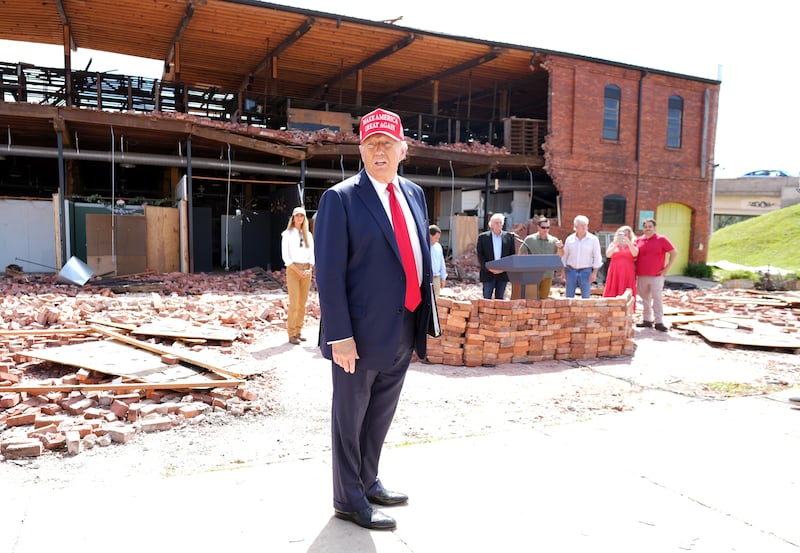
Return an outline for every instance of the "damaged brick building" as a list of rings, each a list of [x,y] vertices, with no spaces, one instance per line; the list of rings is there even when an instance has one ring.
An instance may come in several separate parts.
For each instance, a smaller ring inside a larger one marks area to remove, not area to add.
[[[400,113],[411,148],[402,172],[425,188],[432,220],[445,230],[445,248],[458,254],[458,232],[469,237],[483,229],[490,212],[505,212],[511,225],[523,224],[535,214],[553,217],[553,235],[568,235],[575,215],[588,215],[592,230],[604,237],[624,223],[637,228],[642,217],[655,216],[682,256],[672,269],[679,273],[687,263],[704,261],[709,237],[713,157],[720,82],[574,54],[411,29],[391,24],[248,0],[167,0],[145,6],[135,0],[98,0],[90,4],[45,0],[32,4],[20,0],[0,4],[0,38],[64,46],[64,68],[40,67],[25,63],[25,50],[0,55],[0,214],[0,263],[3,267],[21,257],[25,271],[57,266],[75,254],[99,273],[129,274],[146,270],[208,271],[217,268],[280,267],[279,236],[294,205],[303,203],[312,214],[322,191],[360,168],[356,134],[359,117],[378,106]],[[101,50],[163,61],[163,75],[158,79],[72,68],[72,48]],[[13,238],[23,233],[35,237],[22,243]]]

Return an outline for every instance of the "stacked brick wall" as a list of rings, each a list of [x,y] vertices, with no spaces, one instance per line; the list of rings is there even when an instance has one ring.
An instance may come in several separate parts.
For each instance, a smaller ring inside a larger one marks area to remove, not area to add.
[[[474,366],[532,362],[559,359],[587,359],[631,355],[634,350],[632,320],[633,298],[629,293],[617,298],[523,300],[484,300],[462,301],[440,298],[437,302],[442,330],[442,337],[428,339],[428,362],[459,366]]]

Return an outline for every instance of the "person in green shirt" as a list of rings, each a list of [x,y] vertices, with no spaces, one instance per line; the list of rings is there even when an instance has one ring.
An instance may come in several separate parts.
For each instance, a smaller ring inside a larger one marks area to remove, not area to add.
[[[538,222],[538,232],[528,235],[520,246],[519,250],[519,254],[552,254],[561,255],[563,246],[562,241],[549,234],[550,230],[550,221],[545,217],[541,217]],[[546,299],[549,297],[554,271],[550,271],[544,274],[538,286],[534,284],[527,285],[525,292],[526,299]]]

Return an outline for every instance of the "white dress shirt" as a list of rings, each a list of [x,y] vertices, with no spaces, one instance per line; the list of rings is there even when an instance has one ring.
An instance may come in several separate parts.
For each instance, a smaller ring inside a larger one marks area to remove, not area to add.
[[[411,244],[414,254],[419,282],[421,285],[422,279],[422,253],[421,246],[415,222],[403,190],[399,187],[397,176],[392,180],[396,196],[404,215],[408,229]],[[383,206],[389,220],[394,225],[391,215],[388,187],[387,183],[382,183],[374,179],[367,173]]]

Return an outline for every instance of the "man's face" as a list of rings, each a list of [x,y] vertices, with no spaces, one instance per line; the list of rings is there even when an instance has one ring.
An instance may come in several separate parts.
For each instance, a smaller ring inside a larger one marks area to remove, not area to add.
[[[541,238],[546,238],[549,232],[550,227],[550,223],[549,222],[547,223],[540,223],[539,226],[539,234]]]
[[[406,157],[406,149],[405,142],[395,140],[388,136],[378,132],[366,139],[359,147],[362,159],[367,173],[380,182],[388,183],[396,176],[400,162]]]
[[[501,233],[503,225],[503,221],[499,219],[493,219],[495,220],[491,220],[489,224],[490,228],[494,234],[498,235]]]
[[[437,233],[430,236],[430,243],[433,244],[438,243],[440,239],[441,235],[441,233]]]
[[[586,224],[582,222],[578,222],[574,224],[574,228],[576,233],[578,237],[583,237],[587,232],[587,228],[588,228]]]
[[[645,236],[649,238],[652,237],[655,232],[655,225],[651,222],[647,222],[643,224],[643,229]]]

